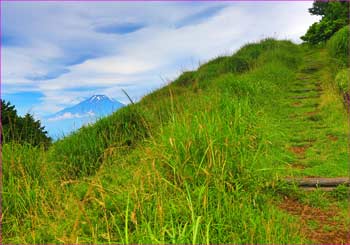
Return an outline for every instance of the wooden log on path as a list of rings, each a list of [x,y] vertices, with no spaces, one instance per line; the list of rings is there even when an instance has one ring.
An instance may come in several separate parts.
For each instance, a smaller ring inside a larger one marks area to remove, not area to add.
[[[295,184],[299,186],[300,187],[335,187],[339,185],[343,185],[350,186],[350,177],[346,177],[328,178],[321,177],[303,178],[293,178],[289,177],[284,180],[288,183]]]

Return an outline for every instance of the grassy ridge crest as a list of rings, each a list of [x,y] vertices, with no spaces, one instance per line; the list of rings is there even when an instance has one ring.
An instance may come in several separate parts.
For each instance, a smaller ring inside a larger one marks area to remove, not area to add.
[[[296,83],[301,81],[308,70],[314,70],[325,62],[324,53],[296,45],[289,41],[266,39],[256,43],[247,44],[231,56],[217,58],[201,66],[195,71],[187,71],[170,84],[146,96],[138,103],[128,106],[90,126],[85,127],[54,144],[48,151],[38,148],[9,144],[3,146],[4,191],[3,204],[3,235],[5,243],[190,243],[194,244],[233,243],[281,243],[305,243],[310,241],[300,230],[298,218],[283,211],[278,206],[284,195],[297,197],[307,202],[324,198],[323,194],[304,195],[294,188],[284,184],[280,179],[296,172],[289,166],[297,159],[287,148],[293,139],[289,123],[286,119],[291,97],[296,96],[290,89]],[[337,122],[340,129],[338,136],[341,144],[344,117],[338,95],[331,88],[321,101],[320,110],[325,109],[328,122]],[[320,77],[333,81],[327,74],[319,73]],[[328,150],[342,149],[337,144]],[[336,112],[330,117],[327,113],[331,110]]]
[[[217,58],[199,67],[197,71],[186,72],[169,85],[145,97],[138,103],[122,109],[111,116],[103,119],[91,126],[84,127],[71,135],[56,143],[53,149],[53,159],[59,162],[59,166],[66,170],[69,177],[93,174],[98,169],[105,150],[111,147],[118,147],[128,149],[132,149],[137,143],[141,142],[149,136],[160,126],[167,124],[174,114],[181,113],[184,109],[182,103],[187,103],[185,97],[190,97],[194,99],[204,93],[208,93],[219,85],[222,90],[231,89],[232,94],[243,96],[249,96],[253,99],[262,92],[264,82],[257,80],[255,84],[244,81],[247,76],[240,76],[236,80],[236,76],[269,64],[276,63],[296,69],[299,59],[297,55],[298,47],[288,41],[279,41],[267,38],[259,43],[245,45],[237,52],[231,56]],[[226,75],[226,82],[216,82]],[[274,72],[270,74],[266,73],[261,76],[273,76]],[[230,75],[232,79],[227,79]]]

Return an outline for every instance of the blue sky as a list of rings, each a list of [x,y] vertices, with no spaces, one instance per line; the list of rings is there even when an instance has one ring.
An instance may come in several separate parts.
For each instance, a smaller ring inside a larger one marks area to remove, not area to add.
[[[166,84],[185,70],[195,69],[199,64],[220,55],[230,54],[246,43],[267,37],[286,38],[300,43],[299,38],[317,18],[309,14],[307,10],[313,2],[180,2],[97,2],[1,2],[2,10],[2,78],[2,98],[14,103],[20,115],[29,112],[40,118],[54,113],[66,107],[77,103],[94,94],[104,94],[125,103],[129,102],[121,90],[125,89],[135,101],[145,94]]]

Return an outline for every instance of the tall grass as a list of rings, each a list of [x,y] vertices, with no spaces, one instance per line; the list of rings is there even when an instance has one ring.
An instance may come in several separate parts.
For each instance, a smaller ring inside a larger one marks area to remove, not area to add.
[[[349,108],[350,88],[350,82],[349,78],[350,72],[350,48],[349,50],[350,42],[350,26],[344,26],[331,37],[327,42],[327,48],[328,52],[332,58],[332,66],[331,64],[333,76],[335,77],[333,85],[343,96],[344,102],[345,107]]]
[[[230,92],[251,96],[253,100],[263,92],[264,86],[267,86],[274,75],[281,75],[276,73],[277,69],[295,69],[299,60],[297,46],[287,41],[278,41],[271,39],[267,39],[258,44],[250,44],[244,47],[232,56],[218,58],[203,65],[196,72],[187,72],[182,75],[172,84],[144,98],[140,104],[129,106],[108,118],[102,119],[92,126],[84,127],[73,135],[55,144],[53,148],[53,161],[59,162],[58,167],[64,176],[71,178],[76,176],[93,174],[98,168],[108,152],[124,152],[151,135],[153,130],[163,124],[167,124],[174,114],[181,113],[186,110],[187,96],[194,97],[200,96],[201,90],[192,90],[193,86],[207,90],[211,90],[217,85],[214,80],[223,76],[236,76],[247,70],[259,65],[264,65],[268,68],[260,69],[261,73],[254,82],[249,83],[245,82],[246,76],[230,80],[225,89],[235,87],[236,91]],[[242,92],[249,87],[255,90],[255,94],[249,94],[248,91]],[[184,84],[193,85],[190,89],[183,88]]]
[[[62,175],[68,178],[72,178],[90,175],[96,172],[103,161],[117,150],[119,154],[127,153],[129,149],[134,147],[136,143],[149,135],[149,127],[145,114],[140,110],[138,105],[133,105],[120,109],[117,113],[108,118],[101,119],[92,126],[85,126],[71,136],[57,142],[52,149],[52,160],[59,163],[55,165]]]
[[[337,75],[335,79],[335,81],[339,89],[342,93],[346,93],[350,94],[350,68],[346,68],[348,69],[342,69]]]
[[[350,64],[349,56],[350,52],[349,48],[350,42],[350,26],[345,26],[342,28],[333,35],[327,42],[327,49],[332,57],[333,57],[335,61],[341,65],[344,65],[349,66]]]
[[[48,153],[36,148],[14,145],[4,145],[4,213],[3,234],[4,242],[11,243],[192,243],[302,243],[308,241],[299,234],[296,219],[284,213],[274,206],[276,198],[273,188],[278,182],[278,169],[285,164],[283,146],[278,144],[284,134],[279,130],[281,102],[290,82],[295,79],[295,73],[302,55],[298,47],[290,42],[268,39],[255,44],[246,45],[234,55],[217,59],[205,64],[196,71],[186,72],[170,85],[143,98],[140,103],[125,108],[91,126],[85,127],[70,136],[55,143]]]

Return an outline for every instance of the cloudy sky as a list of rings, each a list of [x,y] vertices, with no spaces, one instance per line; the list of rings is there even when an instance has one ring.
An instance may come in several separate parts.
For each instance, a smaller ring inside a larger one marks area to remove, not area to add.
[[[316,19],[308,13],[307,9],[312,6],[312,2],[305,2],[59,2],[1,2],[2,17],[1,22],[2,59],[1,96],[15,105],[20,114],[30,112],[39,118],[56,112],[66,107],[77,103],[94,94],[103,94],[123,102],[128,102],[121,89],[125,89],[136,101],[143,95],[162,86],[185,70],[195,69],[199,64],[219,55],[230,54],[245,43],[255,41],[267,37],[272,37],[300,42],[299,38]]]

